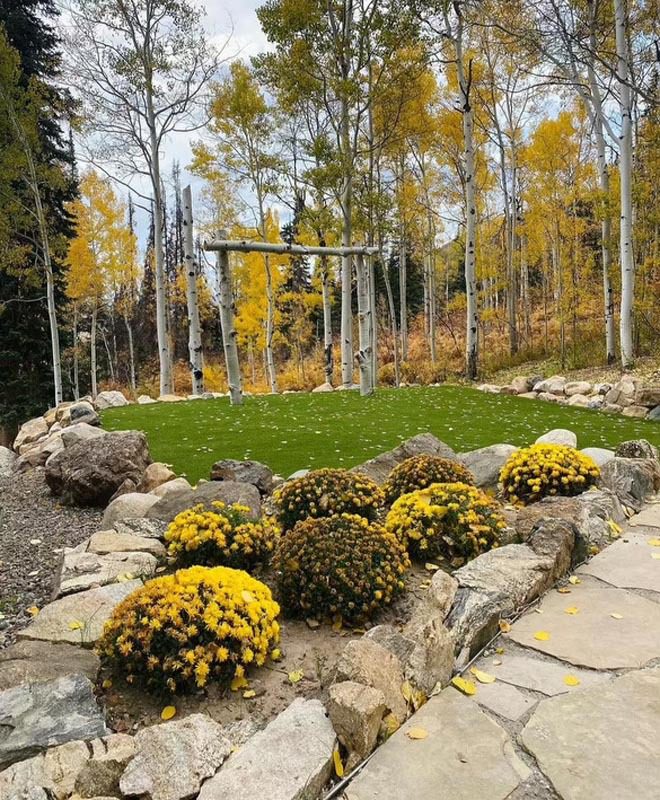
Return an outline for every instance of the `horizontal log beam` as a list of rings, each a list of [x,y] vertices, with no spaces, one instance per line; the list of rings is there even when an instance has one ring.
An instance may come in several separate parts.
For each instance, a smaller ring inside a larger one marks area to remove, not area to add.
[[[205,241],[202,248],[207,251],[263,252],[284,255],[312,255],[325,256],[361,255],[366,256],[378,253],[378,247],[348,247],[332,247],[310,246],[295,244],[284,244],[246,240],[219,240]]]

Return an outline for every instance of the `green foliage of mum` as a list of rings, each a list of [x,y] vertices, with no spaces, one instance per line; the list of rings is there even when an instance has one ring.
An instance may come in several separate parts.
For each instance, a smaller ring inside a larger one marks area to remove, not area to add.
[[[359,515],[368,520],[374,520],[384,501],[383,492],[374,481],[365,476],[339,469],[322,469],[311,471],[306,475],[287,482],[275,492],[273,496],[277,509],[278,520],[285,530],[292,528],[297,522],[309,518],[320,518],[345,513]]]
[[[401,496],[393,505],[385,520],[385,527],[405,543],[411,556],[421,559],[442,557],[450,562],[472,558],[499,545],[501,532],[506,526],[498,503],[476,487],[461,482],[433,484],[429,487]]]
[[[600,472],[599,468],[591,458],[572,447],[564,445],[540,443],[514,452],[501,470],[500,477],[505,497],[511,502],[527,505],[548,496],[576,496],[596,484]]]
[[[405,548],[397,537],[377,523],[371,523],[363,517],[351,513],[324,518],[301,521],[279,541],[273,561],[278,578],[279,599],[286,611],[293,616],[338,620],[353,623],[368,619],[379,607],[389,604],[404,588],[404,575],[410,564]]]
[[[418,455],[407,459],[392,470],[383,488],[385,493],[386,503],[391,504],[402,495],[425,488],[434,483],[447,483],[460,482],[474,485],[475,479],[472,473],[463,465],[455,461],[437,456],[427,455]]]

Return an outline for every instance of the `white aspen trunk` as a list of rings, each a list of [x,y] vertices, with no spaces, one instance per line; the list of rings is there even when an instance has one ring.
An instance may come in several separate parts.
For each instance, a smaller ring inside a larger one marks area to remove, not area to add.
[[[134,347],[133,332],[128,315],[123,317],[125,326],[127,333],[127,337],[129,353],[129,366],[131,387],[134,392],[136,391],[136,379],[135,362]]]
[[[403,212],[403,206],[404,202],[402,198],[399,213],[399,292],[400,296],[399,309],[399,318],[401,349],[401,357],[402,361],[406,361],[408,357],[407,291],[407,257],[405,235],[406,237],[405,223]],[[403,196],[404,172],[404,161],[402,157],[400,166],[401,172],[401,192]]]
[[[358,363],[360,375],[360,395],[365,396],[372,394],[374,390],[373,383],[373,367],[371,333],[371,319],[372,315],[368,268],[363,255],[358,254],[356,258],[356,265],[358,296],[359,349],[355,356]]]
[[[614,6],[617,60],[617,76],[621,122],[621,132],[619,138],[620,203],[620,257],[621,279],[620,343],[622,367],[626,369],[633,365],[634,355],[633,331],[634,289],[634,266],[632,232],[632,128],[630,90],[629,84],[630,76],[626,38],[627,17],[623,0],[614,0]]]
[[[435,227],[431,216],[429,214],[429,243],[428,266],[428,283],[429,305],[429,344],[431,363],[436,364],[436,292],[435,269]]]
[[[326,256],[321,256],[321,276],[323,316],[324,352],[324,362],[325,382],[332,385],[333,379],[333,348],[329,276],[327,258]]]
[[[275,394],[278,392],[276,372],[273,350],[274,322],[274,305],[275,305],[270,262],[270,255],[264,254],[264,261],[266,276],[267,313],[266,326],[266,358],[269,382],[271,392]]]
[[[77,302],[74,301],[73,306],[73,321],[72,326],[73,348],[73,389],[74,399],[78,400],[80,396],[79,385],[79,364],[78,341],[78,307]]]
[[[97,322],[97,301],[94,299],[91,318],[90,339],[90,361],[91,389],[92,397],[96,399],[97,393],[97,363],[96,344]]]
[[[234,303],[232,293],[230,265],[228,252],[224,249],[217,252],[217,262],[220,296],[220,310],[224,353],[231,405],[240,405],[242,401],[241,381],[237,342],[237,335],[234,324]],[[226,238],[226,233],[221,231],[218,235],[221,239]]]
[[[342,216],[342,247],[351,247],[352,241],[353,164],[351,156],[352,152],[350,130],[348,86],[343,86],[341,93],[341,114],[340,137],[342,168],[341,210]],[[353,379],[352,286],[352,256],[345,254],[342,257],[341,282],[342,286],[341,309],[341,359],[342,383],[345,388],[350,388],[353,384]],[[350,71],[350,47],[353,23],[353,0],[345,0],[344,9],[342,53],[342,79],[348,83]]]
[[[393,345],[394,369],[395,386],[399,388],[400,382],[400,370],[399,359],[396,315],[396,311],[391,282],[386,263],[383,254],[383,247],[382,238],[379,238],[379,258],[382,268],[384,281],[385,285],[390,319],[391,333]]]
[[[105,328],[101,328],[101,334],[108,363],[109,371],[110,375],[110,379],[114,384],[115,378],[115,373],[112,356],[111,350],[108,342],[108,338],[104,329]]]
[[[367,270],[369,289],[369,301],[370,315],[369,338],[372,357],[371,380],[372,387],[374,390],[377,384],[378,366],[377,331],[376,304],[376,289],[374,265],[372,256],[367,256]]]
[[[191,187],[187,185],[182,192],[184,239],[184,268],[186,272],[186,290],[189,325],[188,343],[192,382],[192,394],[197,396],[202,394],[204,390],[203,369],[203,359],[197,290],[197,271],[194,256],[193,216]]]

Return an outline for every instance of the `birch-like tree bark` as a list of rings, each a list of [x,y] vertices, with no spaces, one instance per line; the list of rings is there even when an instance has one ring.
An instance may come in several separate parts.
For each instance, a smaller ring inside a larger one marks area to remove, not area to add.
[[[96,398],[98,392],[97,381],[97,349],[96,345],[97,331],[97,317],[98,309],[96,299],[93,300],[90,329],[90,365],[91,393],[93,398]]]
[[[372,394],[374,390],[373,371],[373,353],[372,324],[373,310],[371,304],[371,293],[369,277],[369,269],[362,254],[356,254],[356,266],[358,298],[359,349],[355,356],[359,367],[360,379],[360,394],[364,396]]]
[[[323,318],[324,356],[324,364],[325,382],[332,386],[334,367],[331,310],[329,273],[327,256],[321,256],[320,260]]]
[[[75,300],[73,303],[72,333],[73,343],[73,391],[74,399],[78,400],[80,396],[79,383],[79,362],[78,339],[78,305]]]
[[[218,283],[220,295],[220,311],[222,331],[223,345],[231,405],[238,405],[242,403],[241,377],[237,343],[237,334],[234,321],[234,300],[233,296],[229,256],[227,250],[218,250],[217,257]],[[226,231],[221,231],[217,233],[219,239],[227,239]]]
[[[182,192],[184,238],[183,242],[184,252],[184,267],[186,275],[186,291],[189,327],[188,343],[193,395],[201,395],[204,391],[203,368],[203,358],[197,289],[197,271],[194,256],[193,216],[191,187],[187,185]]]

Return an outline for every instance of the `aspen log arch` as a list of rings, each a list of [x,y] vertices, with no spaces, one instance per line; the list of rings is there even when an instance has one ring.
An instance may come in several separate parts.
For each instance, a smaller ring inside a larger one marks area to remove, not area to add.
[[[322,258],[333,256],[346,260],[355,257],[358,289],[359,349],[355,355],[360,371],[360,391],[363,396],[372,394],[374,390],[374,356],[376,348],[376,334],[374,302],[372,258],[378,251],[378,247],[358,246],[341,246],[335,247],[263,242],[247,240],[227,240],[223,231],[218,233],[218,238],[203,244],[204,250],[217,253],[223,342],[231,401],[233,405],[242,403],[240,370],[234,323],[234,307],[229,260],[229,252],[258,252],[266,254],[318,256]]]

